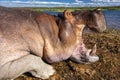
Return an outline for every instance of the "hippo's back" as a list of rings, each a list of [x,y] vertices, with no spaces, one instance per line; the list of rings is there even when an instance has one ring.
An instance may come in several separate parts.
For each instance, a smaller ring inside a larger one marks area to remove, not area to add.
[[[8,62],[9,61],[11,61],[17,59],[26,55],[29,53],[30,49],[29,50],[30,46],[33,45],[31,46],[35,46],[36,48],[33,48],[39,50],[36,46],[36,44],[37,44],[41,43],[36,39],[39,39],[39,35],[41,40],[42,41],[40,33],[37,25],[34,19],[34,16],[33,16],[31,11],[27,10],[7,8],[3,7],[0,7],[0,65],[2,65]],[[27,42],[29,42],[31,45],[30,44],[29,46]],[[37,51],[39,52],[41,51]]]

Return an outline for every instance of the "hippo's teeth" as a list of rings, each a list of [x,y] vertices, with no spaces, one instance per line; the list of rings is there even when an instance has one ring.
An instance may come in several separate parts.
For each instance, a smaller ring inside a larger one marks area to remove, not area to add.
[[[89,57],[88,55],[89,62],[95,62],[99,60],[99,58],[96,54],[96,43],[91,51]],[[88,50],[88,52],[89,52],[89,51]]]
[[[99,57],[95,55],[96,56],[89,56],[88,58],[90,63],[91,62],[95,62],[99,60]]]
[[[90,53],[91,56],[96,54],[96,44],[95,44],[91,52]]]

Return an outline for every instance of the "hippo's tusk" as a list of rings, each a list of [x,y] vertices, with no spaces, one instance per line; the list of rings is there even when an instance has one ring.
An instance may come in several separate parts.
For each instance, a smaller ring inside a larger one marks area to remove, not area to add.
[[[97,51],[96,46],[96,44],[95,44],[91,52],[90,53],[91,56],[96,54],[96,49]]]

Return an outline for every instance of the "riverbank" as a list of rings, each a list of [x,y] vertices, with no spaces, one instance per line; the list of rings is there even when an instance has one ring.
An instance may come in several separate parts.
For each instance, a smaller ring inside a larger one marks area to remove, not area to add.
[[[101,59],[97,62],[92,64],[78,64],[73,62],[69,60],[68,60],[53,64],[51,65],[55,68],[56,72],[57,73],[48,80],[120,80],[120,30],[111,29],[107,29],[105,32],[97,34],[95,33],[83,34],[84,42],[88,48],[92,48],[95,43],[97,44],[97,53],[100,58]],[[29,76],[31,75],[23,75],[18,78],[14,80],[43,80],[41,79],[36,78]]]
[[[23,8],[21,9],[25,8],[23,9],[29,9],[35,11],[49,11],[49,12],[51,11],[54,12],[52,11],[57,12],[62,12],[66,9],[69,9],[70,11],[79,10],[92,10],[97,8],[95,7],[14,7],[17,8]],[[120,6],[115,6],[111,7],[107,6],[109,7],[98,7],[102,10],[120,10]]]

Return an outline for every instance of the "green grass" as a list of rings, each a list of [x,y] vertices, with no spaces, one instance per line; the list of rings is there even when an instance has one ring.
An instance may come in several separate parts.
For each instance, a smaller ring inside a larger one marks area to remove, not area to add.
[[[66,9],[69,9],[70,11],[79,10],[92,10],[97,8],[95,7],[35,7],[31,8],[27,8],[35,11],[49,11],[62,12]],[[120,6],[116,6],[114,7],[98,7],[102,10],[120,10]]]

